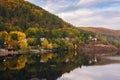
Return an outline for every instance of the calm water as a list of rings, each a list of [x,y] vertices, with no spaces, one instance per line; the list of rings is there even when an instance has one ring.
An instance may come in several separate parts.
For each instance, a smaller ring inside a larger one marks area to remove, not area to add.
[[[111,64],[107,65],[98,65],[94,66],[90,64],[90,61],[94,59],[93,57],[81,54],[77,54],[74,52],[72,53],[57,53],[39,54],[32,54],[20,55],[16,55],[10,56],[12,55],[0,57],[0,80],[120,80],[120,64],[118,63]],[[120,57],[116,57],[119,59]]]
[[[95,66],[90,66],[86,67],[84,66],[81,68],[77,68],[70,72],[71,73],[66,73],[64,74],[59,78],[56,80],[120,80],[120,64],[109,64],[109,65]]]

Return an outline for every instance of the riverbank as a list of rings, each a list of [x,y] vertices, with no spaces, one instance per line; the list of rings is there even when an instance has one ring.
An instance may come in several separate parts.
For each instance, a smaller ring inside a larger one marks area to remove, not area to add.
[[[94,54],[100,56],[104,56],[113,55],[117,53],[118,52],[118,48],[112,45],[96,44],[95,45],[87,44],[89,45],[84,45],[80,46],[82,45],[78,46],[77,51],[77,53],[84,54]]]
[[[9,51],[4,49],[0,49],[0,56],[6,56],[10,54],[12,55],[17,54],[21,54],[19,52],[15,51]]]
[[[14,55],[21,54],[34,54],[41,53],[39,54],[49,53],[53,53],[57,51],[55,49],[51,50],[47,50],[41,49],[42,50],[36,49],[34,49],[22,51],[21,50],[17,51],[9,51],[4,49],[0,49],[0,56]]]
[[[116,46],[109,45],[97,44],[93,45],[89,44],[87,45],[82,45],[78,46],[76,50],[78,54],[82,54],[93,55],[101,57],[99,56],[105,56],[114,55],[119,51],[118,48],[114,47]],[[4,49],[0,49],[0,56],[5,56],[9,54],[14,54],[12,55],[17,54],[25,54],[29,53],[27,54],[32,53],[42,53],[40,54],[45,53],[53,53],[58,51],[60,50],[54,49],[52,49],[48,50],[50,49],[47,50],[43,49],[39,50],[37,49],[33,49],[24,51],[18,50],[20,51],[9,51]]]

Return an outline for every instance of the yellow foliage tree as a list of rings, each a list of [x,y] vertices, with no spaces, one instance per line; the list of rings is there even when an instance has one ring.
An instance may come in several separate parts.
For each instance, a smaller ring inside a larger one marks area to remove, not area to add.
[[[42,47],[45,49],[53,49],[53,44],[48,42],[48,40],[46,38],[42,43]]]
[[[21,32],[17,32],[18,34],[18,40],[20,41],[26,39],[26,37],[25,33]]]
[[[11,31],[9,34],[10,39],[8,43],[10,44],[8,45],[14,46],[12,47],[19,46],[21,50],[23,50],[27,49],[27,44],[26,37],[25,33],[18,31]],[[17,44],[18,43],[20,44]]]
[[[12,36],[15,36],[16,37],[16,39],[20,41],[20,40],[22,40],[26,38],[26,36],[25,33],[19,31],[13,31],[8,34],[11,36],[12,39]],[[15,36],[16,35],[16,36]]]
[[[25,50],[26,50],[28,46],[27,41],[28,40],[21,40],[19,46],[20,44],[20,49],[24,51]]]
[[[47,49],[53,49],[53,46],[51,42],[50,45],[49,43],[47,47],[49,48]]]
[[[44,48],[48,48],[49,43],[47,39],[45,39],[42,43],[42,47]]]

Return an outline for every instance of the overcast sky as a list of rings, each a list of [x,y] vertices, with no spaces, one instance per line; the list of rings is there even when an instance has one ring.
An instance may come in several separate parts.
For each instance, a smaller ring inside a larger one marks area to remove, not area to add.
[[[114,29],[119,29],[120,31],[120,0],[26,0],[28,1],[39,6],[48,11],[58,16],[63,19],[63,20],[72,24],[76,26],[86,26],[90,27],[88,26],[97,27],[104,27]]]

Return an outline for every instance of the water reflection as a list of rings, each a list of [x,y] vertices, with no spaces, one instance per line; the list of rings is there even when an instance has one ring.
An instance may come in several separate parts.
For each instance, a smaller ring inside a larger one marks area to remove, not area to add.
[[[39,54],[28,54],[20,55],[6,56],[0,57],[0,80],[19,80],[17,79],[22,80],[42,80],[40,79],[49,80],[55,80],[63,74],[67,72],[71,72],[70,71],[75,69],[76,68],[81,67],[83,65],[88,65],[90,60],[91,60],[91,57],[90,57],[86,55],[81,54],[77,54],[74,52],[72,53],[55,53]]]
[[[78,68],[74,70],[69,73],[65,73],[61,76],[63,77],[61,77],[56,80],[120,80],[120,64],[108,64],[110,65],[98,66],[93,66],[85,67],[85,66],[80,69],[81,68]]]

